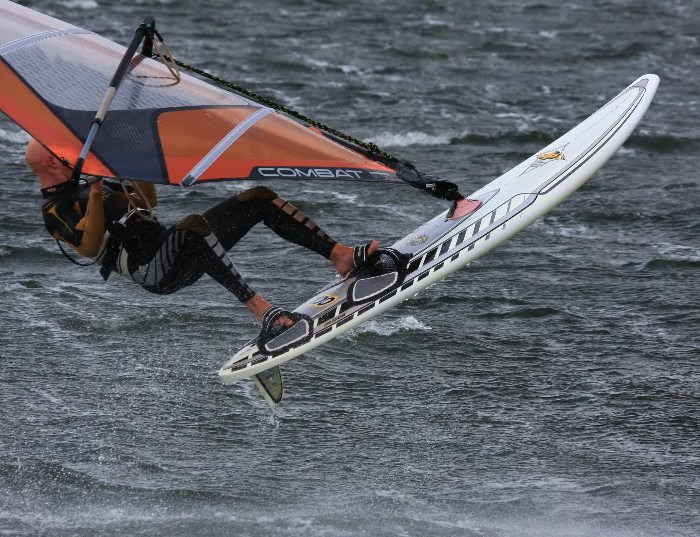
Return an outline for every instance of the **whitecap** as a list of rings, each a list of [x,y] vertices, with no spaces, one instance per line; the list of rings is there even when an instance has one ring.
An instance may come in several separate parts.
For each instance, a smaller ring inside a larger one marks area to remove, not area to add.
[[[99,7],[99,4],[94,0],[64,0],[60,3],[64,6],[70,9],[85,9],[83,10],[93,9]]]
[[[423,323],[413,316],[405,316],[393,319],[387,319],[373,320],[369,321],[349,332],[349,336],[344,337],[351,337],[363,333],[373,333],[382,336],[388,336],[406,330],[411,330],[430,331],[431,327]]]
[[[304,188],[299,190],[300,193],[305,194],[312,194],[315,196],[326,198],[332,198],[342,202],[350,204],[356,204],[359,195],[355,194],[341,193],[334,190],[320,189]]]
[[[440,134],[432,134],[416,131],[411,131],[406,133],[393,133],[385,132],[377,136],[371,137],[370,141],[380,146],[406,147],[415,145],[424,146],[445,145],[450,143],[452,136],[446,133]]]
[[[0,128],[0,140],[24,145],[29,142],[30,138],[29,134],[22,130],[13,131]]]
[[[674,261],[691,261],[695,262],[700,260],[700,248],[690,245],[684,245],[668,243],[659,243],[651,245],[664,259]]]

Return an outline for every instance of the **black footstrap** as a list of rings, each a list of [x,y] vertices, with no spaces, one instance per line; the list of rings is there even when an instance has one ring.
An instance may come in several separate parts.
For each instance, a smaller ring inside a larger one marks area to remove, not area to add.
[[[353,253],[353,261],[355,269],[361,267],[367,263],[370,257],[369,250],[372,244],[371,242],[363,245],[358,245],[354,246]]]
[[[282,354],[291,348],[299,345],[311,339],[313,322],[309,316],[288,311],[278,307],[271,307],[264,314],[262,320],[262,328],[257,340],[257,344],[261,353],[267,356],[274,356]],[[281,317],[287,317],[293,321],[293,326],[277,325],[273,324]]]
[[[285,315],[286,311],[282,308],[273,306],[268,309],[264,314],[261,321],[262,323],[262,333],[268,333],[272,328],[274,322],[281,317]]]
[[[370,254],[364,265],[356,269],[352,275],[355,279],[348,288],[347,299],[350,304],[359,304],[375,300],[391,291],[403,283],[407,272],[407,266],[410,256],[391,248],[382,248]]]

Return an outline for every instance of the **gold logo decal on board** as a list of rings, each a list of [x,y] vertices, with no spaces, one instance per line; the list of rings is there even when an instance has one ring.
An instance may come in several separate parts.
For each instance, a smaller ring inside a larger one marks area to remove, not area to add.
[[[421,235],[417,237],[410,240],[409,243],[410,244],[414,246],[420,245],[421,244],[428,240],[428,236],[426,235]]]
[[[540,153],[536,155],[536,160],[529,165],[521,175],[523,175],[534,169],[540,168],[550,162],[558,160],[562,161],[566,160],[564,152],[565,145],[560,148],[549,151]]]
[[[324,307],[334,303],[339,299],[338,295],[330,294],[326,294],[311,302],[312,306],[320,307]]]
[[[563,148],[543,153],[537,155],[537,159],[540,161],[559,160],[565,160],[565,155],[564,155]]]

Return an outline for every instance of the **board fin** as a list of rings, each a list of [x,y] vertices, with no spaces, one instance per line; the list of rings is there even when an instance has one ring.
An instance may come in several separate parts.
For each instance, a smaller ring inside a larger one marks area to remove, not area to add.
[[[275,366],[252,377],[261,394],[273,411],[281,401],[283,396],[283,383],[281,373],[279,366]]]

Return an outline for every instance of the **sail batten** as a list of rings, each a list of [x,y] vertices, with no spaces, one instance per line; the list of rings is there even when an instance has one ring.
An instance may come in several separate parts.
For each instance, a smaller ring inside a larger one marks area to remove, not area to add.
[[[0,55],[8,54],[19,49],[37,42],[53,38],[61,37],[69,35],[86,34],[95,34],[89,31],[78,28],[74,28],[72,29],[60,29],[41,32],[17,39],[0,46]]]
[[[237,125],[208,152],[197,164],[180,182],[180,186],[190,186],[195,183],[206,170],[234,143],[253,126],[265,117],[274,112],[271,108],[264,107],[260,109],[252,114],[247,118]]]

